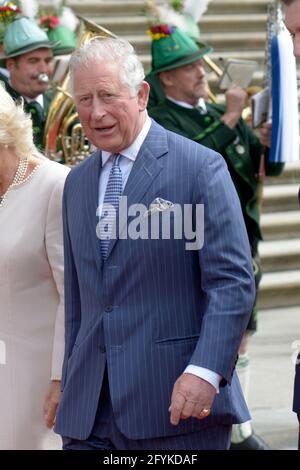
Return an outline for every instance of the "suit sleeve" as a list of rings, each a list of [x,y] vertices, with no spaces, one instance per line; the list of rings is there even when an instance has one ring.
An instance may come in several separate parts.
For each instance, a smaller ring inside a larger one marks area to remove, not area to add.
[[[63,228],[64,250],[64,267],[65,279],[64,283],[65,291],[65,351],[62,375],[62,388],[63,390],[67,374],[67,364],[73,348],[81,320],[80,294],[77,273],[72,249],[72,245],[69,232],[68,211],[67,206],[68,192],[67,181],[66,184],[63,197]]]
[[[204,204],[204,245],[199,251],[199,260],[201,272],[201,286],[206,298],[206,307],[201,329],[200,337],[189,363],[212,370],[223,377],[221,385],[230,383],[236,361],[240,343],[253,307],[255,292],[252,263],[248,239],[239,200],[223,158],[214,152],[210,152],[201,170],[197,177],[194,192],[194,202]]]

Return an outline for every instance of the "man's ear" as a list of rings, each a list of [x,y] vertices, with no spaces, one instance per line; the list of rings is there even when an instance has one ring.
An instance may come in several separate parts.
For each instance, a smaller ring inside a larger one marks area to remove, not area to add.
[[[138,97],[138,102],[140,111],[144,111],[146,108],[148,103],[150,88],[148,82],[144,81],[142,82],[137,95]]]
[[[15,59],[13,58],[8,58],[6,61],[6,67],[9,72],[11,71],[15,64]]]
[[[159,79],[164,87],[168,87],[173,85],[172,74],[168,71],[164,72],[161,72],[159,75]]]

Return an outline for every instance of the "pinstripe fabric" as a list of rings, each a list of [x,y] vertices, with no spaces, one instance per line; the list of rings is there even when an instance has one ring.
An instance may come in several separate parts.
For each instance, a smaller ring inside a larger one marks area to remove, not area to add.
[[[105,374],[98,407],[95,424],[88,439],[84,441],[76,440],[68,438],[63,438],[63,448],[66,450],[130,450],[166,450],[224,450],[229,449],[231,433],[231,425],[222,425],[211,427],[207,427],[197,432],[187,434],[146,439],[133,440],[126,437],[121,433],[116,425],[109,393],[107,374],[105,371]]]
[[[125,451],[139,450],[143,451],[148,450],[161,450],[165,451],[178,450],[195,450],[199,451],[204,450],[227,450],[230,444],[231,430],[231,425],[222,425],[205,428],[197,432],[182,435],[159,438],[136,440],[131,440],[125,437],[120,432],[113,421],[110,424],[110,438],[100,438],[92,433],[88,439],[84,441],[68,438],[63,438],[63,450],[127,450]]]
[[[238,348],[254,301],[254,288],[249,245],[238,199],[223,158],[214,152],[180,136],[167,131],[154,122],[133,166],[123,194],[128,197],[128,206],[133,203],[143,203],[148,207],[155,198],[159,197],[178,204],[203,203],[205,207],[205,239],[203,248],[199,251],[185,251],[185,239],[175,240],[117,239],[110,242],[106,261],[103,265],[96,235],[96,214],[101,154],[98,152],[73,170],[67,178],[64,195],[66,333],[66,350],[63,371],[63,393],[57,416],[56,432],[77,439],[86,439],[91,432],[94,424],[105,366],[107,364],[110,392],[116,425],[122,434],[131,439],[151,439],[160,436],[184,435],[208,427],[245,421],[250,418],[234,369]],[[212,370],[224,377],[223,386],[215,400],[211,415],[205,420],[188,419],[175,427],[170,424],[168,410],[173,384],[189,362]]]

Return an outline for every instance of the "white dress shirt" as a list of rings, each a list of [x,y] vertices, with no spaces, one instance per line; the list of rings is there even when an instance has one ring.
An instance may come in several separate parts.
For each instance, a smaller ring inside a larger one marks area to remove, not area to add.
[[[122,156],[119,163],[122,172],[123,184],[123,191],[126,184],[130,173],[139,151],[151,127],[151,119],[147,117],[142,129],[133,143],[128,148],[121,151],[120,153]],[[106,151],[102,151],[102,168],[99,180],[99,189],[98,206],[101,207],[103,203],[110,172],[112,166],[114,154]],[[208,369],[190,364],[185,368],[184,373],[189,373],[197,376],[205,380],[215,387],[217,394],[219,391],[219,384],[221,380],[221,376],[213,371]]]
[[[203,114],[207,113],[207,109],[206,106],[205,101],[203,98],[199,98],[198,104],[195,106],[183,101],[177,100],[169,96],[167,96],[167,98],[168,100],[173,102],[178,105],[188,109],[201,109],[203,112]]]
[[[123,187],[123,191],[126,184],[130,173],[139,151],[150,129],[151,125],[151,119],[147,116],[146,120],[141,131],[135,140],[128,148],[121,151],[120,153],[124,158],[120,158],[119,163],[122,173]],[[114,154],[106,151],[102,151],[102,168],[99,180],[99,207],[101,207],[103,203],[107,184],[109,176],[113,161]]]

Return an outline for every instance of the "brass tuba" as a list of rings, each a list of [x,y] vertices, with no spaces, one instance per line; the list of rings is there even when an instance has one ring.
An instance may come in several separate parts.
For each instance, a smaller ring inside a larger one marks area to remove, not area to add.
[[[52,160],[58,161],[64,163],[69,166],[73,166],[86,158],[91,152],[91,146],[83,132],[78,117],[73,100],[68,90],[70,76],[68,69],[59,86],[55,86],[56,90],[50,105],[45,126],[44,135],[44,144],[46,156]],[[80,16],[78,16],[84,26],[84,30],[79,41],[79,45],[85,44],[93,37],[116,37],[113,33],[98,25]]]

